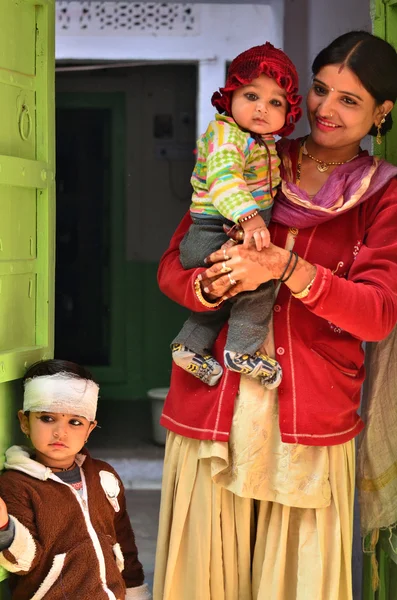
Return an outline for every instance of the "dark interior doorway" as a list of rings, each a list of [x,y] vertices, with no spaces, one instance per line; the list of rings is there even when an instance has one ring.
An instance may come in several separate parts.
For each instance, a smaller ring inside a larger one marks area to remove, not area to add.
[[[170,302],[159,292],[156,280],[158,261],[179,221],[189,208],[191,195],[190,178],[194,162],[196,127],[197,65],[148,65],[104,70],[61,72],[57,74],[56,117],[57,182],[55,356],[73,360],[89,367],[101,385],[102,397],[120,398],[143,397],[148,388],[168,385],[170,366],[169,343],[183,319],[180,308]],[[153,347],[158,350],[158,361],[155,374],[152,368]]]
[[[62,103],[56,110],[57,126],[57,194],[56,295],[56,320],[55,324],[56,354],[68,357],[82,364],[97,365],[108,365],[110,361],[109,326],[108,322],[110,285],[109,278],[109,233],[107,225],[109,213],[110,187],[109,141],[111,133],[111,110],[103,108],[62,107]]]

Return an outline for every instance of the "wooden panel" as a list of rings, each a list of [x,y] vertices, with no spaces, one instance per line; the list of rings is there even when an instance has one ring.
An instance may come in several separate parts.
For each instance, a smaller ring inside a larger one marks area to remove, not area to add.
[[[36,190],[23,188],[11,188],[7,191],[0,185],[1,205],[0,236],[0,270],[1,268],[1,262],[14,260],[31,259],[36,256]]]
[[[397,537],[394,533],[391,537],[388,531],[381,531],[379,543],[377,547],[377,557],[379,564],[380,587],[375,593],[372,588],[372,568],[369,555],[364,558],[363,584],[363,600],[397,600]],[[386,40],[396,48],[397,44],[397,0],[374,0],[374,13],[373,30],[374,34]],[[373,144],[374,153],[385,158],[392,163],[397,164],[397,130],[394,126],[391,131],[387,133],[381,145]],[[394,123],[397,117],[397,110],[395,106],[392,112]]]
[[[35,159],[35,91],[22,89],[17,86],[7,85],[0,82],[0,106],[1,122],[0,145],[0,154],[11,155],[17,157]]]
[[[0,247],[0,454],[13,440],[16,409],[21,406],[21,386],[19,380],[31,363],[52,356],[53,346],[54,243],[54,125],[55,29],[54,0],[0,0]],[[0,584],[0,600],[6,600],[5,587]],[[5,572],[1,570],[0,581],[5,578]]]
[[[1,25],[0,46],[0,68],[3,68],[34,76],[35,72],[35,41],[36,9],[34,4],[24,4],[16,0],[1,0],[0,5],[0,21]]]
[[[40,161],[18,158],[10,156],[0,155],[0,185],[23,187],[38,188],[44,189],[53,184],[54,180],[54,174],[52,170],[47,164]]]
[[[16,348],[34,346],[35,342],[35,310],[36,288],[36,279],[35,274],[24,274],[0,276],[0,315],[4,315],[6,318],[0,320],[0,352],[12,350]]]

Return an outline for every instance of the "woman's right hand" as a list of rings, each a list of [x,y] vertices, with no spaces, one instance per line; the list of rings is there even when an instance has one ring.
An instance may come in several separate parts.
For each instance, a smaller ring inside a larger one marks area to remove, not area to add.
[[[0,529],[4,528],[8,523],[9,519],[7,508],[5,503],[4,501],[0,496]]]
[[[201,276],[202,288],[207,297],[212,299],[229,298],[243,291],[251,291],[257,289],[261,284],[273,279],[278,279],[282,273],[288,261],[290,252],[271,244],[268,248],[258,252],[253,244],[250,248],[245,248],[241,245],[233,245],[233,247],[224,247],[208,256],[207,263],[214,263]]]

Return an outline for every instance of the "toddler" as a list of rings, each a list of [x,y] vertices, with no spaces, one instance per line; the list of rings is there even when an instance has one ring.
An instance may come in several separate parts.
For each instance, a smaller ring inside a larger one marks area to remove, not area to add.
[[[9,582],[12,600],[151,600],[151,595],[147,587],[126,508],[124,489],[120,478],[109,464],[91,457],[84,446],[97,423],[95,419],[99,389],[87,370],[73,363],[56,360],[47,360],[32,366],[25,375],[23,408],[18,414],[21,429],[31,441],[33,448],[13,446],[6,453],[5,472],[0,478],[0,565],[10,572]]]
[[[225,227],[243,228],[244,246],[254,242],[258,251],[269,246],[270,238],[267,226],[270,219],[275,191],[280,182],[279,165],[274,135],[289,135],[301,114],[297,71],[284,52],[267,43],[244,52],[233,60],[228,71],[226,85],[213,95],[212,102],[219,112],[198,141],[196,163],[192,177],[193,195],[190,209],[192,224],[180,246],[180,259],[184,269],[205,266],[204,260],[209,254],[220,248],[227,239]],[[171,347],[174,363],[211,386],[217,384],[224,370],[211,354],[211,349],[225,321],[230,320],[224,356],[225,367],[258,378],[269,388],[277,387],[281,380],[281,368],[277,362],[259,350],[266,338],[274,299],[274,285],[270,281],[251,292],[242,293],[223,303],[217,310],[192,314],[174,340]],[[233,274],[227,264],[227,250],[221,272],[228,274],[231,286],[236,284]]]

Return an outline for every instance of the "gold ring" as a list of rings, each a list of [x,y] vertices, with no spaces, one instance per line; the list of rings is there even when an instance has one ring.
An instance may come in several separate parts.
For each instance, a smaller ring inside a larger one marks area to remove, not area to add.
[[[223,248],[223,253],[224,259],[225,261],[230,259],[230,257],[228,256],[225,248]]]
[[[241,241],[244,239],[244,231],[241,229],[242,230],[238,230],[235,235],[236,240]]]
[[[231,271],[232,269],[226,265],[226,264],[225,260],[222,264],[221,273],[227,273]]]
[[[236,285],[237,282],[232,278],[230,272],[228,274],[229,281],[231,285],[232,286]]]

